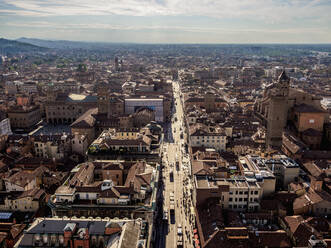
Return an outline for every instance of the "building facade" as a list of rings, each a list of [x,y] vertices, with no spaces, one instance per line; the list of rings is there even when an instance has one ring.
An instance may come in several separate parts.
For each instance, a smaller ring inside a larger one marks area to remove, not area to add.
[[[155,121],[159,122],[163,122],[165,120],[164,119],[163,98],[126,98],[125,101],[125,113],[128,114],[132,114],[136,112],[138,110],[142,108],[148,108],[154,111],[155,113]]]
[[[31,106],[29,107],[15,107],[11,108],[8,112],[8,118],[10,119],[10,123],[12,128],[29,129],[30,129],[35,125],[41,120],[41,115],[40,108],[37,106]]]

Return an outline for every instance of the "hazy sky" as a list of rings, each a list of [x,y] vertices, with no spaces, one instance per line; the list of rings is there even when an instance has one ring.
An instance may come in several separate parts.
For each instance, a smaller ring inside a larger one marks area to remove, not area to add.
[[[22,36],[36,38],[93,41],[158,43],[331,43],[331,0],[0,0],[0,37],[14,39]]]

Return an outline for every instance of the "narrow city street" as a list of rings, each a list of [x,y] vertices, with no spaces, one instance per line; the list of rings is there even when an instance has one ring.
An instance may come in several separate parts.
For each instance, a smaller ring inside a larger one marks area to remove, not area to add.
[[[165,243],[165,247],[169,248],[176,247],[193,247],[192,241],[193,217],[191,214],[192,205],[190,188],[191,190],[191,185],[189,176],[190,168],[190,162],[188,154],[185,147],[186,143],[186,132],[185,128],[182,102],[180,96],[180,89],[178,83],[174,81],[173,85],[175,102],[173,115],[171,124],[166,132],[166,137],[163,144],[163,156],[162,160],[164,165],[163,172],[164,191],[163,192],[164,201],[163,210],[167,212],[168,217],[164,220],[163,232],[166,237]],[[174,218],[172,218],[171,211],[170,212],[171,206],[174,206]]]

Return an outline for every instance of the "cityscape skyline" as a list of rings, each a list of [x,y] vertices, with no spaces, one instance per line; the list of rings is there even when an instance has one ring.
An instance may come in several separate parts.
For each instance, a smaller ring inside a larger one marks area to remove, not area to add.
[[[325,0],[313,1],[262,1],[258,0],[250,1],[177,1],[173,0],[163,1],[138,1],[134,0],[122,2],[106,1],[40,1],[30,0],[22,1],[18,0],[12,1],[0,0],[0,21],[1,35],[6,38],[15,39],[21,37],[62,40],[108,42],[157,43],[331,43],[330,15],[331,3]]]

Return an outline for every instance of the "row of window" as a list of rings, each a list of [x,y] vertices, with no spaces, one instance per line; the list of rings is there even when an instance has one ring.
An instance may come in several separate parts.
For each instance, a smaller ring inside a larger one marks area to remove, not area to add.
[[[229,200],[231,203],[233,200],[233,198],[235,202],[247,202],[247,198],[234,198],[230,197]],[[258,202],[258,198],[250,198],[250,202]]]
[[[235,205],[229,205],[230,210],[231,209],[233,208],[234,209],[238,209],[236,208],[241,209],[246,209],[247,206],[245,205],[239,205],[233,204]]]
[[[316,211],[319,212],[323,212],[323,210],[325,214],[326,213],[328,212],[328,208],[316,208]]]
[[[244,195],[242,194],[248,195],[248,191],[235,191],[235,194],[238,195],[239,194],[240,195]],[[258,191],[251,191],[251,195],[252,194],[258,195]],[[233,193],[233,191],[230,191],[229,194],[232,195]]]
[[[48,116],[56,116],[54,117],[59,116],[72,116],[72,112],[48,112]],[[80,114],[83,112],[80,110],[78,110],[78,113]]]
[[[209,140],[209,138],[213,139],[214,141],[215,137],[217,138],[217,140],[223,139],[221,140],[225,140],[225,136],[203,136],[201,138],[203,141],[206,137],[207,140]],[[196,136],[196,139],[200,139],[200,136]]]
[[[209,140],[205,142],[208,144],[214,143],[219,144],[225,144],[225,143],[223,140],[222,142],[213,140],[214,141],[209,141]],[[203,141],[202,139],[201,144],[205,143],[204,139]],[[199,140],[198,142],[197,140],[196,144],[200,144]]]
[[[121,136],[125,136],[123,135],[126,134],[126,136],[129,136],[129,133],[125,133],[121,133]],[[131,134],[132,135],[134,135],[133,131]]]

